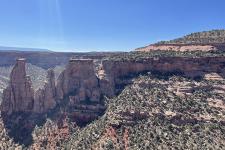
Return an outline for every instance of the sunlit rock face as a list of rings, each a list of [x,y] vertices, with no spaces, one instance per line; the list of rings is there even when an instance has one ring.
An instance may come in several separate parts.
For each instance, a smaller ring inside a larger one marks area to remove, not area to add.
[[[100,100],[100,91],[98,79],[95,73],[94,65],[93,60],[87,59],[71,59],[65,70],[61,73],[58,79],[57,84],[57,96],[59,99],[63,99],[63,97],[70,95],[76,95],[80,102],[81,101],[89,100],[92,102],[99,102]]]
[[[105,110],[104,102],[101,101],[101,95],[102,95],[99,83],[99,79],[96,74],[93,60],[87,59],[71,59],[65,70],[60,74],[58,79],[57,82],[56,90],[57,96],[57,102],[60,103],[66,103],[66,101],[68,101],[67,106],[68,113],[72,120],[74,120],[78,125],[82,126],[91,121],[95,119],[102,114]]]
[[[25,66],[25,59],[18,59],[11,73],[9,86],[4,90],[3,101],[1,107],[2,112],[9,114],[13,112],[29,112],[42,114],[47,112],[52,109],[54,109],[56,105],[61,105],[61,103],[65,103],[67,107],[72,107],[71,109],[80,111],[81,112],[87,109],[92,113],[94,112],[98,113],[104,111],[103,104],[103,96],[112,97],[118,94],[130,81],[126,79],[132,79],[133,75],[148,71],[152,72],[156,71],[163,73],[177,73],[192,78],[200,76],[203,76],[208,73],[216,73],[223,78],[225,75],[224,67],[225,61],[225,57],[204,57],[200,58],[182,57],[161,57],[159,58],[149,58],[141,60],[121,60],[117,61],[109,60],[102,60],[100,68],[96,74],[95,66],[93,60],[89,59],[71,59],[63,72],[59,76],[55,85],[55,75],[53,70],[48,70],[47,80],[45,82],[43,87],[34,92],[29,76],[26,75]],[[100,106],[96,105],[100,104]]]
[[[14,67],[10,75],[10,82],[7,88],[4,90],[3,95],[3,101],[1,105],[1,111],[4,113],[10,114],[14,112],[18,112],[23,111],[27,112],[32,111],[34,102],[34,91],[32,87],[31,81],[29,76],[26,75],[25,66],[25,59],[17,59],[16,65]]]
[[[205,74],[212,73],[217,73],[221,76],[223,77],[225,76],[225,72],[223,68],[225,68],[225,58],[223,57],[198,57],[194,58],[188,57],[161,57],[157,58],[150,58],[139,60],[124,60],[126,61],[121,60],[117,61],[111,60],[105,60],[102,62],[104,73],[105,74],[100,81],[100,85],[105,88],[100,88],[104,91],[101,91],[106,95],[112,95],[116,93],[116,86],[120,84],[121,80],[118,79],[124,79],[128,78],[133,74],[137,74],[139,73],[148,71],[153,72],[157,72],[166,74],[173,73],[182,75],[191,78],[204,77]]]
[[[43,87],[34,92],[31,80],[29,76],[27,76],[25,67],[26,63],[26,60],[21,58],[22,59],[17,59],[17,61],[10,75],[10,81],[8,87],[4,90],[3,95],[3,101],[1,105],[1,111],[9,115],[15,112],[21,112],[40,113],[44,113],[48,111],[49,110],[54,108],[56,104],[55,98],[56,94],[55,81],[55,76],[53,70],[49,70],[48,73],[47,79],[45,82]]]
[[[36,94],[35,92],[34,102],[34,106],[33,111],[37,113],[41,113],[46,112],[51,109],[53,109],[56,105],[55,96],[56,98],[56,92],[55,79],[55,75],[53,70],[51,69],[49,69],[47,73],[47,79],[45,83],[43,88],[37,90]]]

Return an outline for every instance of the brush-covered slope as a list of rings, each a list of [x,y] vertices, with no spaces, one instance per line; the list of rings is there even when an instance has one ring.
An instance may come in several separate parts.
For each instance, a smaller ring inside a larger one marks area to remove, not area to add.
[[[164,76],[157,76],[147,75],[145,76],[141,76],[135,79],[133,84],[126,87],[121,94],[117,97],[108,101],[108,108],[104,116],[82,129],[74,133],[69,142],[62,145],[69,149],[223,149],[225,145],[225,116],[224,118],[225,110],[225,96],[224,91],[225,81],[210,81],[206,80],[196,81],[178,76],[171,76],[167,78]]]
[[[198,51],[196,50],[203,51],[220,50],[224,50],[225,48],[225,30],[210,30],[212,31],[207,31],[192,33],[188,35],[173,40],[165,41],[161,41],[157,43],[149,45],[144,47],[138,48],[135,50],[142,51],[162,50],[187,51]]]
[[[160,44],[208,44],[221,43],[225,43],[225,30],[210,30],[212,31],[207,31],[192,33],[183,37],[168,41],[164,41],[157,43]]]

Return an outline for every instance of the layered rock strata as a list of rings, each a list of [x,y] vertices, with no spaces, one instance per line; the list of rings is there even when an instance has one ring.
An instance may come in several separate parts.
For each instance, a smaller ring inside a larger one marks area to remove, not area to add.
[[[14,67],[10,77],[10,84],[4,92],[1,108],[2,112],[6,112],[9,114],[20,111],[25,112],[44,113],[52,109],[58,104],[66,102],[68,99],[67,106],[73,110],[74,110],[75,116],[79,117],[84,115],[88,118],[95,118],[96,115],[104,111],[102,100],[103,95],[104,96],[112,97],[117,94],[117,89],[121,87],[122,88],[130,82],[125,80],[133,75],[148,71],[168,74],[173,73],[193,78],[202,77],[206,74],[212,73],[216,73],[224,79],[225,73],[224,69],[225,65],[225,57],[197,57],[193,58],[187,57],[157,57],[153,58],[149,58],[140,60],[123,60],[119,61],[109,60],[103,60],[97,75],[96,74],[94,62],[90,59],[71,59],[65,70],[59,75],[56,86],[55,84],[55,76],[53,71],[49,69],[47,80],[43,88],[34,93],[29,77],[26,76],[25,65],[25,59],[18,59],[16,64]]]
[[[221,44],[222,43],[218,44],[154,44],[144,47],[135,49],[137,50],[135,51],[141,51],[146,52],[159,50],[164,51],[178,51],[182,52],[187,51],[212,51],[221,50],[225,48],[225,44]]]
[[[25,68],[26,63],[26,59],[20,58],[22,59],[17,59],[16,65],[14,66],[12,71],[10,75],[10,81],[8,87],[4,90],[3,95],[3,101],[1,105],[1,111],[9,115],[13,113],[20,112],[41,113],[47,112],[49,110],[54,108],[56,104],[55,99],[56,93],[54,72],[50,69],[48,72],[47,80],[43,88],[39,89],[35,92],[34,91],[31,80],[29,76],[27,76]]]
[[[33,111],[37,113],[47,112],[48,110],[53,109],[56,105],[56,100],[55,102],[56,94],[55,77],[54,71],[51,68],[47,73],[47,80],[46,80],[43,88],[37,90],[34,96],[34,106]]]
[[[57,99],[59,103],[64,102],[69,99],[69,102],[66,108],[71,111],[67,112],[71,119],[81,126],[95,119],[104,112],[105,108],[104,104],[101,100],[101,95],[102,95],[99,82],[99,79],[96,74],[93,60],[89,59],[71,59],[69,63],[65,69],[60,75],[57,81],[57,85],[56,89],[57,93]]]
[[[17,59],[16,65],[14,67],[10,75],[10,82],[8,86],[3,92],[3,101],[1,105],[1,111],[5,113],[10,114],[14,112],[18,112],[22,111],[25,112],[29,112],[33,110],[34,102],[34,91],[32,87],[31,81],[29,76],[26,75],[25,66],[25,59]]]
[[[65,70],[61,73],[58,79],[57,84],[57,98],[62,99],[66,96],[72,95],[76,97],[77,101],[81,102],[82,101],[89,100],[92,102],[99,102],[100,100],[100,91],[99,82],[95,72],[93,60],[89,59],[71,59]]]
[[[167,74],[173,73],[182,75],[187,77],[194,78],[202,77],[206,74],[211,73],[217,73],[224,78],[225,76],[225,57],[198,57],[194,58],[186,57],[159,57],[155,58],[150,58],[137,61],[135,60],[118,61],[110,60],[104,60],[102,63],[105,76],[100,82],[100,83],[103,81],[107,81],[103,87],[103,93],[108,96],[116,93],[116,85],[119,85],[121,80],[118,79],[128,78],[127,77],[133,75],[131,74],[136,74],[147,71],[156,72]]]

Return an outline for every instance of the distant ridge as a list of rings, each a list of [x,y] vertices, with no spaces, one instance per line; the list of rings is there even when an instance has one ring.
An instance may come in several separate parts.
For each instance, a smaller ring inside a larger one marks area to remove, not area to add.
[[[172,40],[166,41],[162,41],[155,44],[214,44],[225,43],[225,30],[223,29],[220,30],[214,30],[198,32],[193,33],[183,36],[183,37]]]
[[[169,51],[167,50],[174,51],[205,51],[220,50],[224,51],[225,49],[225,30],[223,29],[219,30],[215,30],[198,32],[192,33],[176,39],[167,41],[162,41],[142,47],[135,49],[137,51],[153,51],[158,50]]]
[[[18,47],[14,47],[0,46],[0,51],[26,51],[41,52],[51,52],[51,51],[47,49],[35,48],[28,48]]]

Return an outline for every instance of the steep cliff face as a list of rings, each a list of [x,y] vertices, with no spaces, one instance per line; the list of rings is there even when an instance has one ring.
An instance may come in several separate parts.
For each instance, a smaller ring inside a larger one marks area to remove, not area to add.
[[[4,90],[3,95],[3,101],[1,107],[2,112],[5,113],[10,114],[13,112],[25,111],[26,112],[32,111],[34,102],[34,91],[32,87],[30,77],[28,76],[26,76],[25,65],[25,59],[17,59],[16,65],[14,67],[11,73],[10,78],[10,82],[8,87]]]
[[[104,112],[105,109],[104,102],[101,101],[101,95],[102,95],[100,86],[99,81],[99,79],[96,74],[93,60],[87,59],[71,59],[65,70],[60,74],[58,79],[57,82],[56,90],[57,96],[57,102],[67,104],[65,105],[67,112],[66,112],[70,117],[73,120],[78,124],[82,126],[83,125],[95,119]]]
[[[56,92],[55,83],[55,79],[54,72],[51,70],[48,71],[47,81],[45,82],[44,87],[39,89],[35,92],[34,91],[31,80],[29,76],[27,76],[25,66],[26,60],[21,58],[22,59],[17,59],[16,65],[14,66],[12,71],[10,75],[10,81],[8,87],[4,90],[3,95],[3,101],[1,105],[1,111],[9,115],[13,113],[14,112],[23,112],[38,113],[42,113],[46,112],[50,109],[54,108],[56,104],[55,99]]]
[[[54,71],[51,68],[47,73],[47,81],[45,83],[43,88],[42,89],[38,89],[36,93],[35,92],[34,101],[34,106],[33,111],[37,113],[41,113],[46,112],[51,109],[53,109],[56,105],[56,100],[55,102],[56,94],[55,77]]]
[[[65,70],[59,75],[56,86],[55,84],[55,77],[53,69],[48,71],[47,81],[45,83],[43,88],[39,89],[34,93],[29,77],[26,76],[25,65],[25,59],[18,59],[16,64],[11,74],[10,80],[10,84],[4,92],[2,107],[2,111],[11,114],[12,112],[25,111],[30,111],[34,113],[44,113],[54,108],[57,104],[64,103],[66,98],[69,102],[67,106],[77,110],[79,115],[82,110],[86,110],[98,113],[105,109],[103,109],[101,100],[102,96],[112,97],[122,90],[125,85],[129,84],[130,81],[126,79],[132,78],[133,75],[149,71],[151,72],[170,73],[180,74],[184,76],[193,78],[198,77],[202,77],[208,73],[216,73],[223,77],[225,76],[225,72],[223,68],[225,67],[225,57],[198,57],[194,58],[188,57],[155,57],[138,60],[118,60],[120,61],[106,60],[102,61],[101,69],[98,72],[98,76],[96,73],[93,60],[89,59],[71,59]],[[86,113],[87,115],[92,113]]]
[[[66,68],[60,75],[57,82],[57,96],[59,99],[63,99],[63,97],[70,95],[76,95],[79,102],[80,101],[84,101],[88,99],[89,100],[93,102],[99,102],[100,100],[100,91],[99,86],[98,79],[95,73],[93,60],[87,59],[71,59],[67,67]]]
[[[110,96],[111,93],[116,93],[116,85],[122,84],[120,78],[126,78],[131,75],[149,71],[164,73],[172,73],[184,75],[184,76],[193,78],[198,77],[202,77],[207,73],[217,73],[224,77],[225,76],[225,72],[223,68],[225,68],[225,58],[223,57],[204,57],[200,58],[178,57],[161,57],[159,58],[151,58],[145,59],[138,61],[128,60],[124,61],[120,61],[106,60],[102,62],[105,76],[100,82],[101,84],[101,81],[107,81],[105,85],[103,86],[104,94]]]

